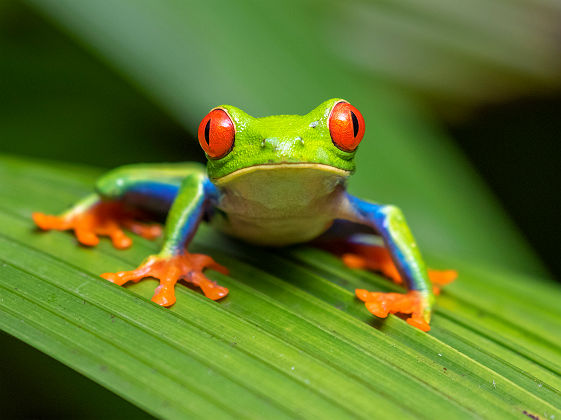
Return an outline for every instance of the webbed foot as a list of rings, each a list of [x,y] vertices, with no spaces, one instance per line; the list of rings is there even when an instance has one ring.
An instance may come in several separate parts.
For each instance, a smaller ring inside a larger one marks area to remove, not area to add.
[[[201,288],[205,296],[213,300],[217,300],[226,296],[229,292],[227,288],[220,286],[206,277],[202,272],[206,267],[215,270],[224,274],[228,274],[228,270],[223,266],[217,263],[209,256],[202,254],[192,254],[186,253],[169,257],[151,256],[135,270],[112,273],[105,273],[100,276],[120,286],[129,281],[137,282],[146,277],[153,277],[159,280],[160,284],[156,289],[152,300],[162,306],[172,306],[175,302],[175,283],[181,279]]]
[[[397,284],[403,284],[403,280],[394,263],[387,249],[381,246],[355,243],[351,243],[349,246],[350,253],[344,253],[341,260],[350,268],[366,269],[374,271],[380,272]],[[441,287],[454,281],[457,277],[457,272],[454,270],[438,270],[428,269],[428,274],[432,284],[434,294],[439,294]]]
[[[138,210],[126,208],[120,201],[97,201],[90,204],[79,205],[59,216],[45,214],[37,212],[33,213],[32,217],[37,226],[44,230],[73,230],[78,241],[83,245],[94,246],[99,243],[99,236],[105,236],[110,237],[115,248],[122,249],[128,248],[132,244],[132,240],[120,229],[123,227],[147,239],[153,239],[161,235],[162,229],[158,224],[147,224],[136,221],[137,217],[141,219],[142,215]]]
[[[406,293],[390,293],[372,292],[362,289],[355,289],[356,296],[365,303],[366,308],[374,315],[381,318],[385,318],[391,313],[412,314],[406,320],[407,323],[421,330],[426,332],[430,330],[430,310],[426,310],[425,300],[422,294],[417,291],[410,291]]]

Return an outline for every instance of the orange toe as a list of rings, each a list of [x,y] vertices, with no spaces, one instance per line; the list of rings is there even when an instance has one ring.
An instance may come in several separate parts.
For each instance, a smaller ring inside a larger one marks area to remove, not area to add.
[[[453,270],[435,270],[429,269],[428,271],[429,277],[432,283],[441,286],[446,285],[452,282],[456,279],[458,275],[457,271]]]
[[[428,272],[429,277],[433,286],[433,292],[435,295],[439,295],[441,291],[441,287],[448,284],[452,282],[457,278],[458,274],[455,270],[433,270],[429,269]]]
[[[174,285],[166,287],[161,284],[155,289],[155,292],[151,300],[161,306],[168,307],[172,305],[176,302],[174,287]]]
[[[430,325],[423,319],[419,317],[414,317],[412,316],[406,320],[407,323],[425,332],[431,331],[430,330]]]
[[[122,230],[117,227],[112,230],[113,231],[108,232],[108,236],[110,236],[113,246],[118,249],[126,249],[132,245],[132,239],[127,236]]]
[[[224,297],[228,294],[229,290],[226,288],[221,286],[210,280],[203,275],[199,273],[194,273],[192,277],[192,281],[198,285],[202,290],[206,297],[212,300],[218,300]]]
[[[383,318],[387,317],[389,313],[388,308],[386,304],[382,302],[372,301],[368,302],[368,300],[365,304],[365,305],[369,312],[378,317]]]
[[[368,298],[369,293],[367,290],[361,289],[356,289],[355,291],[356,297],[365,302]]]
[[[95,232],[87,227],[83,226],[79,224],[74,224],[74,230],[77,240],[82,244],[88,246],[96,246],[99,242],[99,238]]]
[[[32,218],[36,225],[40,228],[44,230],[64,230],[68,229],[70,225],[70,221],[68,216],[60,216],[48,215],[43,213],[37,212],[32,213]]]
[[[105,279],[111,282],[120,285],[122,285],[129,280],[123,281],[121,283],[119,275],[121,273],[114,273],[109,272],[105,273],[102,273],[100,276]]]

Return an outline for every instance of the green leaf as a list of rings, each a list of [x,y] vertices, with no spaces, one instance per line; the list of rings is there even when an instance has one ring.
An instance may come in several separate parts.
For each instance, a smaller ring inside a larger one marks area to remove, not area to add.
[[[334,255],[303,246],[280,251],[264,250],[232,241],[204,227],[196,237],[193,250],[208,253],[232,270],[228,277],[211,271],[209,275],[232,291],[224,301],[213,302],[183,285],[177,285],[177,304],[166,310],[149,301],[157,282],[149,279],[126,287],[118,287],[98,277],[101,272],[132,268],[160,245],[137,237],[131,250],[117,251],[105,240],[95,249],[80,247],[69,232],[38,232],[29,218],[32,211],[57,212],[89,191],[98,173],[96,169],[4,157],[0,159],[0,328],[68,365],[149,412],[159,417],[249,418],[328,417],[471,418],[478,415],[485,418],[524,417],[524,412],[553,419],[561,416],[561,328],[560,290],[550,281],[482,269],[456,262],[461,277],[439,297],[430,334],[424,334],[393,315],[384,321],[374,319],[353,296],[354,287],[384,290],[397,289],[375,274],[347,269]]]

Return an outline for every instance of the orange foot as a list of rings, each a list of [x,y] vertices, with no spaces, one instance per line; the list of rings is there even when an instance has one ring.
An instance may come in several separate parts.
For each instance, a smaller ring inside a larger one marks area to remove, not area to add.
[[[176,282],[182,279],[201,288],[206,297],[215,300],[225,297],[229,292],[227,288],[220,286],[206,277],[201,271],[206,267],[228,275],[228,270],[223,266],[217,263],[209,256],[202,254],[191,254],[187,253],[169,257],[151,256],[135,270],[112,273],[105,273],[100,276],[120,286],[129,281],[137,282],[146,277],[153,277],[160,280],[160,284],[156,289],[152,301],[166,307],[174,304],[176,300],[174,289]]]
[[[402,284],[403,280],[392,260],[390,254],[387,249],[381,246],[354,243],[350,243],[348,247],[352,253],[346,253],[342,255],[342,260],[348,267],[352,268],[367,269],[380,272],[392,280],[395,284]],[[428,274],[432,284],[434,293],[439,295],[441,286],[451,283],[457,278],[457,272],[453,270],[435,270],[429,269]]]
[[[135,233],[148,239],[153,239],[159,236],[163,230],[156,224],[145,224],[134,220],[143,216],[138,210],[128,209],[121,203],[117,201],[100,201],[85,209],[72,210],[60,216],[48,215],[36,212],[32,214],[32,218],[38,227],[45,230],[73,230],[79,242],[84,245],[94,246],[99,243],[98,235],[110,237],[115,248],[122,249],[127,248],[133,243],[120,227],[124,227]]]
[[[429,324],[423,315],[424,311],[423,300],[422,295],[416,291],[410,291],[404,294],[398,293],[389,293],[371,292],[361,289],[356,289],[355,292],[357,297],[364,302],[367,309],[374,315],[381,318],[385,318],[391,313],[412,314],[405,322],[419,329],[426,332],[430,330]]]

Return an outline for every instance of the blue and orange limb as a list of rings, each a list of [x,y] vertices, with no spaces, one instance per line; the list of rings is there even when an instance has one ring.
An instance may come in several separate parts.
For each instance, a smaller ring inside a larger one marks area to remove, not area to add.
[[[182,163],[178,164],[140,164],[123,166],[107,173],[96,182],[96,192],[85,197],[61,215],[48,215],[38,212],[31,215],[37,226],[44,230],[73,230],[79,242],[84,245],[93,246],[99,244],[99,236],[109,236],[117,249],[128,248],[133,241],[124,233],[123,228],[149,239],[153,239],[159,236],[163,229],[157,224],[149,224],[137,222],[138,219],[147,219],[147,214],[139,208],[151,211],[167,211],[177,194],[183,178],[194,171],[204,172],[204,166],[192,163]]]
[[[408,323],[424,331],[429,331],[434,294],[428,272],[419,250],[401,211],[396,206],[374,204],[347,194],[346,204],[339,215],[342,219],[368,226],[381,236],[384,242],[386,253],[382,252],[379,248],[363,248],[364,253],[354,253],[354,260],[347,257],[347,262],[354,263],[356,267],[364,264],[364,268],[373,268],[390,274],[392,279],[404,282],[408,290],[406,293],[390,293],[370,292],[360,289],[355,290],[357,297],[362,300],[369,311],[379,317],[386,317],[391,313],[398,313],[410,315],[407,319]],[[370,257],[375,257],[372,262],[364,263]],[[393,264],[389,265],[388,256]]]
[[[203,271],[207,267],[227,274],[227,269],[205,255],[188,253],[187,247],[195,233],[202,218],[216,200],[217,192],[206,176],[203,167],[197,164],[162,165],[130,165],[110,172],[99,180],[96,186],[97,192],[82,199],[69,210],[58,216],[34,213],[32,218],[40,228],[46,230],[73,230],[79,242],[88,246],[96,246],[100,236],[109,236],[117,249],[128,248],[132,242],[122,229],[127,229],[151,240],[162,233],[161,225],[137,222],[137,218],[143,218],[144,214],[137,206],[144,206],[151,210],[167,210],[171,206],[166,224],[164,244],[160,253],[150,257],[135,270],[101,274],[103,278],[119,285],[149,277],[161,280],[152,300],[163,306],[171,306],[175,301],[174,286],[178,280],[184,280],[200,287],[205,295],[214,301],[228,295],[228,289],[221,287],[204,276]]]

